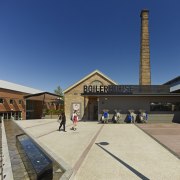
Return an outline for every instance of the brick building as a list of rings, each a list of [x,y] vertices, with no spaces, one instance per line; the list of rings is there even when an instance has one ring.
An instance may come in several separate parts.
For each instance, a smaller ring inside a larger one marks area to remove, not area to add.
[[[83,78],[79,81],[65,90],[64,92],[65,104],[65,112],[68,120],[71,116],[71,115],[74,110],[78,110],[79,118],[83,120],[100,120],[102,115],[103,111],[108,110],[111,119],[116,111],[120,111],[122,113],[122,117],[123,121],[126,120],[128,112],[132,109],[135,113],[139,113],[141,111],[146,111],[149,115],[149,120],[152,122],[180,122],[180,94],[176,92],[172,92],[169,85],[151,85],[151,77],[150,56],[149,33],[149,10],[142,10],[140,15],[141,19],[140,63],[139,74],[139,85],[119,85],[101,72],[96,70]]]
[[[83,89],[84,85],[116,85],[117,83],[109,78],[99,71],[97,69],[73,85],[68,88],[64,91],[65,105],[65,112],[68,120],[70,117],[74,110],[78,110],[79,118],[82,119],[87,119],[92,120],[97,119],[98,115],[98,101],[97,97],[92,97],[90,98],[81,96],[82,92],[83,94]]]
[[[39,90],[24,86],[5,81],[1,80],[0,81],[0,117],[6,120],[7,119],[13,119],[17,120],[26,119],[39,119],[43,117],[44,115],[44,111],[47,109],[56,109],[57,107],[57,102],[58,104],[57,98],[59,98],[60,97],[56,95],[48,92],[44,92]]]
[[[79,115],[79,119],[84,120],[93,120],[97,121],[101,119],[104,110],[108,110],[111,119],[117,110],[122,113],[122,121],[125,121],[129,112],[129,110],[133,110],[137,115],[141,110],[147,111],[149,118],[149,122],[180,122],[180,94],[170,92],[170,86],[166,85],[119,85],[101,72],[96,70],[91,73],[83,78],[79,81],[65,90],[64,92],[65,104],[65,112],[68,120],[70,118],[74,110],[77,110]]]

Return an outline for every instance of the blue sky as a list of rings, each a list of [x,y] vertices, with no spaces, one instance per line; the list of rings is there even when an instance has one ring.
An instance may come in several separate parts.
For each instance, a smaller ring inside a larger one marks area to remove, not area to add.
[[[139,84],[140,39],[140,13],[142,9],[149,9],[149,15],[150,47],[152,84],[161,84],[180,75],[180,12],[179,10],[180,4],[179,0],[101,0],[4,0],[0,0],[0,79],[42,90],[52,92],[60,85],[64,91],[65,89],[93,71],[97,69],[112,79],[120,84]]]

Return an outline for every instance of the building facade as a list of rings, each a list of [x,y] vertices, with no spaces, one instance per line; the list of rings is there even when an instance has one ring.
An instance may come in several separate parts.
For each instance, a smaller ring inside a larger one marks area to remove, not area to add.
[[[81,95],[83,92],[84,85],[93,85],[91,86],[98,85],[116,85],[116,82],[115,82],[97,70],[94,71],[76,83],[72,86],[68,88],[64,91],[64,97],[65,101],[64,102],[65,108],[65,112],[68,120],[71,116],[74,110],[77,110],[79,115],[79,118],[82,119],[87,119],[92,120],[97,119],[98,115],[98,101],[97,97],[86,98]]]
[[[54,94],[46,92],[43,92],[39,90],[16,84],[9,82],[1,80],[0,81],[0,118],[6,120],[12,119],[16,120],[31,119],[40,119],[45,116],[46,110],[50,109],[51,110],[59,108],[59,101],[56,99],[60,97]]]
[[[104,111],[108,111],[111,119],[116,112],[121,112],[123,121],[126,121],[127,115],[131,110],[137,114],[140,112],[144,111],[148,113],[150,122],[180,122],[180,94],[172,90],[169,84],[161,85],[151,85],[151,74],[150,59],[149,36],[149,10],[142,10],[140,15],[141,19],[140,63],[139,76],[139,85],[119,85],[115,82],[99,71],[97,70],[91,73],[64,91],[65,101],[65,114],[69,120],[74,110],[78,111],[79,118],[83,120],[100,120]]]
[[[0,117],[3,117],[3,119],[11,119],[13,116],[16,119],[26,119],[26,103],[24,99],[24,95],[26,95],[25,93],[13,91],[12,90],[4,89],[0,88]]]
[[[155,122],[159,123],[164,122],[180,122],[180,93],[170,93],[170,86],[166,85],[152,85],[148,86],[132,85],[119,85],[115,82],[106,76],[100,71],[96,70],[64,91],[65,105],[65,112],[68,120],[70,118],[74,110],[78,110],[79,119],[87,121],[97,121],[101,119],[102,115],[105,110],[109,112],[110,116],[109,118],[112,119],[114,115],[118,110],[122,115],[122,121],[125,122],[129,111],[133,110],[137,115],[142,110],[148,113],[149,118],[149,122]]]

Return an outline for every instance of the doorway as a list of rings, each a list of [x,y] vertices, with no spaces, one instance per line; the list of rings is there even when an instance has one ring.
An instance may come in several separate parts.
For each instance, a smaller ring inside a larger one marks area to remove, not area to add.
[[[94,110],[93,115],[94,117],[93,118],[94,120],[98,120],[98,105],[94,105]]]
[[[90,99],[89,97],[88,110],[88,119],[92,121],[97,121],[98,119],[98,103],[97,98],[91,97]]]

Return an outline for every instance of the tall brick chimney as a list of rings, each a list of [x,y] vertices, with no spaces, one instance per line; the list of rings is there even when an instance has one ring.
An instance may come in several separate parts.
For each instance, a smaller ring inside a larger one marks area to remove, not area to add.
[[[140,64],[139,81],[139,85],[151,85],[151,75],[150,60],[150,56],[149,39],[149,21],[148,17],[149,15],[149,11],[147,10],[142,10],[140,15],[141,19],[141,39],[140,56]]]

